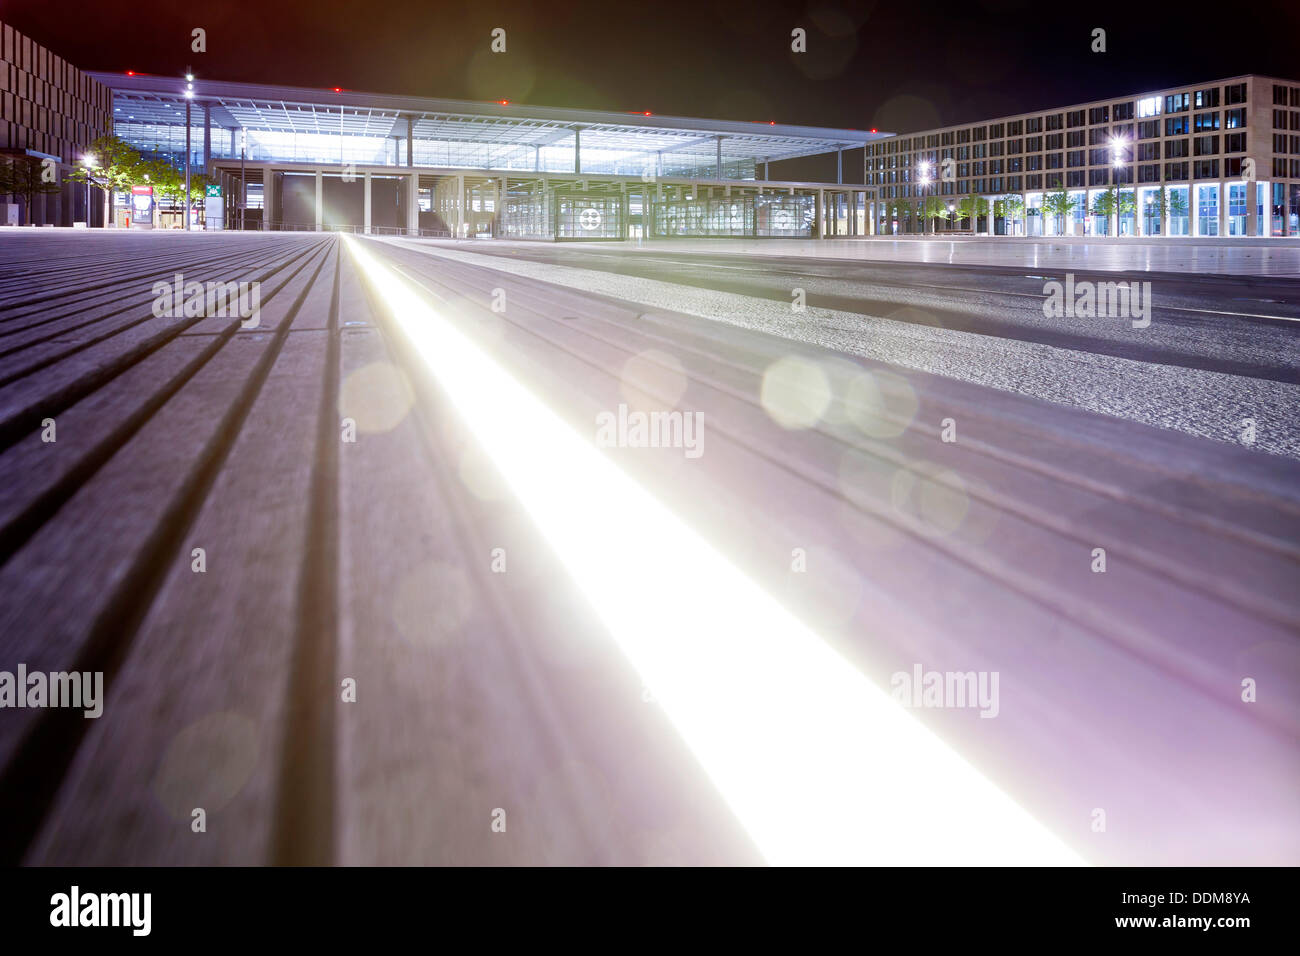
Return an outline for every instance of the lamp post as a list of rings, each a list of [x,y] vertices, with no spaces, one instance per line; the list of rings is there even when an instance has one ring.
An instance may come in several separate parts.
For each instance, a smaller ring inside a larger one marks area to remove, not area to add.
[[[240,128],[240,135],[241,166],[240,177],[239,230],[243,231],[246,225],[244,220],[247,194],[246,189],[246,155],[247,133],[246,128]]]
[[[193,75],[187,66],[186,76],[186,88],[184,93],[186,106],[186,120],[185,140],[186,144],[184,198],[183,205],[184,229],[190,231],[191,146],[191,110],[193,95]]]
[[[1123,152],[1127,142],[1123,136],[1116,136],[1111,139],[1112,163],[1115,170],[1114,177],[1116,181],[1114,185],[1115,193],[1114,207],[1112,213],[1114,221],[1114,236],[1119,237],[1120,196],[1119,170],[1123,168],[1125,164]]]
[[[91,228],[91,179],[90,172],[98,167],[94,156],[89,154],[83,157],[83,163],[87,170],[86,193],[86,224],[87,228]]]
[[[921,213],[923,217],[923,234],[928,234],[926,222],[929,218],[926,214],[928,210],[926,209],[925,200],[926,187],[931,181],[930,175],[931,163],[927,161],[922,161],[919,165],[919,171],[920,173],[919,182],[921,189]]]

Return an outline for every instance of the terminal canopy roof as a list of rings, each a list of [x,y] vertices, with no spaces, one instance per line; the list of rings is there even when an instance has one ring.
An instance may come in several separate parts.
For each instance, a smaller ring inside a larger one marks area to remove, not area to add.
[[[769,121],[731,121],[525,106],[506,102],[475,102],[262,85],[195,79],[193,101],[191,141],[202,145],[205,125],[211,123],[212,156],[239,156],[238,130],[246,130],[248,159],[264,161],[407,165],[407,136],[414,166],[573,172],[575,142],[581,142],[581,172],[633,175],[650,170],[665,176],[715,176],[720,147],[723,167],[719,178],[753,179],[757,164],[857,147],[890,134],[779,124]],[[93,78],[113,89],[115,126],[117,134],[144,151],[160,153],[184,151],[185,79],[180,77],[92,73]]]

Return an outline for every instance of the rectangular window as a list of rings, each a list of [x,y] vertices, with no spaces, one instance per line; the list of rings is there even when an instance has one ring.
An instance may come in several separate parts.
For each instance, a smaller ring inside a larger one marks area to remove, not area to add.
[[[1050,114],[1045,117],[1046,123],[1046,130],[1050,131],[1063,129],[1063,113],[1057,113],[1055,114]]]
[[[1069,148],[1075,148],[1084,145],[1084,130],[1074,130],[1066,134],[1066,146]]]
[[[1194,115],[1194,129],[1198,132],[1206,132],[1220,129],[1220,115],[1217,111],[1210,113],[1198,113]]]
[[[1085,170],[1073,170],[1067,172],[1066,181],[1066,185],[1070,187],[1084,186]]]
[[[1089,185],[1096,186],[1109,184],[1109,169],[1102,168],[1100,169],[1093,169],[1089,171]]]
[[[987,134],[988,130],[987,126],[982,126],[974,129],[973,134],[973,139],[976,141],[982,141],[987,139]]]
[[[989,127],[989,139],[1000,139],[1005,135],[1004,130],[1004,124],[994,124]]]
[[[1142,161],[1158,160],[1161,158],[1160,151],[1160,141],[1138,143],[1137,151],[1137,160]]]
[[[1233,129],[1244,128],[1247,124],[1246,110],[1243,108],[1238,108],[1224,111],[1224,127],[1227,129]]]
[[[1043,136],[1031,136],[1026,139],[1026,152],[1041,152],[1043,148]]]
[[[1135,113],[1135,105],[1133,101],[1114,104],[1113,109],[1113,117],[1115,121],[1126,120],[1133,120]]]
[[[1154,96],[1141,99],[1138,102],[1138,109],[1137,114],[1139,118],[1157,116],[1161,113],[1161,101],[1159,97]]]
[[[1141,139],[1148,139],[1160,137],[1160,125],[1159,120],[1147,120],[1138,123],[1138,137]]]
[[[1226,134],[1224,138],[1224,153],[1238,153],[1246,151],[1246,132]]]
[[[1164,147],[1164,152],[1165,158],[1179,158],[1189,156],[1189,142],[1185,139],[1180,140],[1170,140],[1165,142]]]
[[[1188,179],[1188,162],[1165,163],[1165,181],[1178,180],[1184,180]]]
[[[1059,169],[1063,167],[1063,153],[1048,153],[1046,156],[1046,168],[1050,170],[1053,169]]]
[[[1219,136],[1201,136],[1194,138],[1194,156],[1216,155],[1219,151]]]
[[[1045,146],[1046,150],[1059,150],[1063,148],[1063,134],[1058,133],[1048,134],[1045,138]]]
[[[1085,165],[1085,154],[1084,150],[1075,150],[1067,153],[1067,166],[1072,167],[1080,167]]]
[[[1189,107],[1189,101],[1190,97],[1188,93],[1179,93],[1169,95],[1165,97],[1165,113],[1185,112]]]
[[[1230,105],[1247,103],[1247,84],[1243,82],[1244,83],[1234,84],[1225,87],[1225,104]]]
[[[1139,182],[1144,183],[1158,182],[1160,179],[1160,168],[1159,164],[1152,164],[1139,166]]]
[[[1287,138],[1286,134],[1277,134],[1275,133],[1273,137],[1273,152],[1279,154],[1287,154]]]
[[[1278,85],[1273,85],[1273,105],[1287,105],[1288,94],[1286,86]]]
[[[1196,91],[1194,99],[1194,104],[1197,109],[1216,107],[1220,105],[1220,92],[1218,86]]]
[[[1072,128],[1084,125],[1085,119],[1085,110],[1078,110],[1067,113],[1067,126]]]
[[[1093,107],[1088,110],[1088,123],[1094,125],[1109,122],[1109,107],[1104,106]]]
[[[1283,110],[1274,109],[1273,112],[1273,129],[1287,129],[1287,112]]]
[[[1107,165],[1112,161],[1113,157],[1110,148],[1097,148],[1089,151],[1089,165]]]
[[[1018,120],[1007,123],[1006,136],[1021,136],[1024,131],[1024,120]]]
[[[1189,131],[1188,117],[1173,117],[1165,119],[1165,136],[1186,135]]]
[[[1212,160],[1196,160],[1193,165],[1194,178],[1199,179],[1215,179],[1219,178],[1219,160],[1216,159]]]

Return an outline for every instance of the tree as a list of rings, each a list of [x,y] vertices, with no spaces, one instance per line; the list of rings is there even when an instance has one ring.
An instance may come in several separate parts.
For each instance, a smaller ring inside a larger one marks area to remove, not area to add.
[[[1013,219],[1017,219],[1021,217],[1024,207],[1023,199],[1020,195],[1014,194],[1009,194],[1002,197],[997,201],[1000,208],[1001,213],[1004,218]]]
[[[1154,198],[1151,204],[1154,214],[1159,218],[1163,230],[1166,218],[1185,215],[1187,211],[1187,200],[1182,192],[1176,192],[1166,185],[1154,190]]]
[[[1078,205],[1078,200],[1071,196],[1066,187],[1062,185],[1044,194],[1042,204],[1043,214],[1052,216],[1056,218],[1059,232],[1064,233],[1064,221],[1074,210]]]
[[[39,161],[32,157],[14,156],[7,162],[0,162],[0,193],[22,198],[24,202],[24,216],[27,225],[31,225],[35,197],[39,195],[52,195],[61,192],[56,166],[51,162]]]
[[[1137,209],[1133,190],[1121,192],[1117,185],[1112,185],[1096,197],[1091,211],[1093,215],[1104,217],[1109,222],[1115,222],[1115,234],[1118,234],[1118,216],[1132,214]]]
[[[934,220],[947,220],[951,215],[946,202],[941,196],[929,195],[922,200],[921,207],[921,215],[924,220],[930,220],[932,232],[935,227]]]
[[[970,220],[972,233],[976,227],[976,221],[979,216],[987,215],[989,211],[989,202],[985,198],[971,194],[959,200],[957,211],[957,218]]]
[[[114,192],[125,192],[142,181],[141,167],[144,161],[140,153],[116,136],[106,135],[98,138],[88,145],[81,164],[76,165],[68,178],[77,183],[89,183],[102,191],[105,204],[105,224],[109,221],[111,197]]]
[[[133,185],[139,184],[141,173],[140,167],[144,161],[140,153],[116,136],[109,135],[98,138],[88,145],[84,156],[92,161],[91,168],[81,163],[69,175],[70,179],[83,184],[87,182],[101,189],[111,191],[126,191]]]

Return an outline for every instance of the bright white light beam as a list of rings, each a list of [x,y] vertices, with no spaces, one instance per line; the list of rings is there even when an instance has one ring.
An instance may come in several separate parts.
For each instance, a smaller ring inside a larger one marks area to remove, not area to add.
[[[1082,862],[1068,847],[835,652],[686,524],[610,461],[425,301],[415,288],[355,240],[344,236],[352,255],[485,450],[766,859],[776,865],[1062,865]]]

